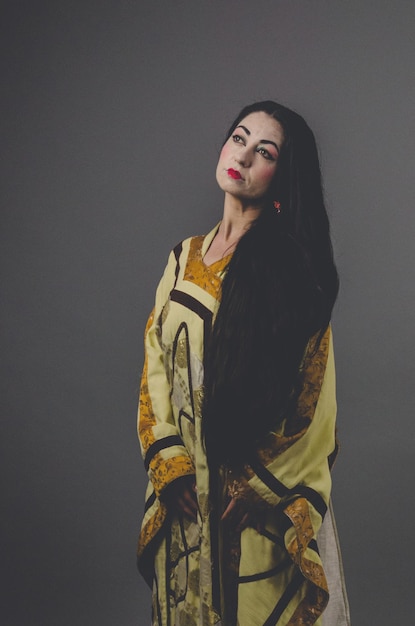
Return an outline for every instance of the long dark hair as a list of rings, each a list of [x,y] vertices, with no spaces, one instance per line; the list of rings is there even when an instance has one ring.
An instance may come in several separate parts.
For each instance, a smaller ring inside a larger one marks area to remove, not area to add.
[[[205,353],[205,381],[203,427],[209,467],[221,466],[236,467],[250,462],[261,439],[270,431],[275,431],[295,410],[301,387],[300,365],[310,338],[319,332],[321,337],[329,322],[338,291],[338,276],[333,258],[328,218],[324,202],[318,153],[313,133],[302,117],[288,108],[271,101],[263,101],[245,107],[230,127],[225,142],[244,117],[254,112],[265,112],[279,122],[284,132],[284,140],[278,159],[278,167],[259,216],[240,240],[229,264],[222,285],[221,301]],[[279,214],[273,204],[276,200],[282,205]]]

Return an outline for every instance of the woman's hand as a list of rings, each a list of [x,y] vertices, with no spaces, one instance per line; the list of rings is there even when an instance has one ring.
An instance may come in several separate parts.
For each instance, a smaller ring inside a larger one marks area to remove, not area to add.
[[[197,521],[198,506],[196,492],[196,484],[194,475],[189,475],[178,478],[173,481],[165,488],[160,496],[160,500],[165,504],[169,510],[176,513],[181,512],[193,521]]]
[[[246,500],[242,499],[238,499],[233,497],[230,500],[221,518],[222,521],[234,527],[237,532],[241,532],[249,526],[255,528],[259,533],[263,530],[265,523],[265,510],[255,510],[249,509]]]
[[[242,504],[243,500],[238,500],[234,498],[231,498],[224,512],[221,517],[221,520],[228,523],[233,526],[234,526],[237,532],[241,532],[248,524],[249,513]]]

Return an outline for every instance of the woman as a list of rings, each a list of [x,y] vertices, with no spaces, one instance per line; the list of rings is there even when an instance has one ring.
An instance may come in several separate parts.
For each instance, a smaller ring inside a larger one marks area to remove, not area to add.
[[[153,625],[241,625],[245,626],[320,624],[329,599],[328,583],[315,540],[328,509],[331,483],[330,468],[336,454],[335,428],[336,400],[330,318],[338,290],[338,279],[333,257],[314,135],[302,118],[287,108],[267,100],[244,108],[233,123],[220,154],[216,175],[224,196],[223,220],[206,236],[186,239],[171,252],[146,329],[144,370],[141,384],[138,432],[149,480],[144,517],[138,548],[139,568],[153,590]],[[339,601],[331,605],[330,625],[348,623],[347,604],[341,585],[341,566],[335,548],[333,581]],[[334,532],[328,513],[329,536]]]

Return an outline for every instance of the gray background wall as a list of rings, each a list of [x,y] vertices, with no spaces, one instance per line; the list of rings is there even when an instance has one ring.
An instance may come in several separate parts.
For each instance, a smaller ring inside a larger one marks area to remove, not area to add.
[[[145,479],[135,434],[136,395],[142,360],[142,332],[169,249],[185,236],[207,232],[220,217],[222,200],[213,176],[222,135],[239,108],[250,101],[272,97],[304,114],[318,137],[342,288],[334,319],[338,379],[339,431],[343,449],[334,471],[334,501],[342,543],[354,626],[412,623],[414,393],[414,320],[415,282],[413,257],[415,120],[414,54],[415,4],[411,1],[199,1],[57,0],[1,2],[1,26],[3,111],[0,118],[3,181],[1,190],[2,354],[2,515],[3,623],[8,626],[129,626],[149,623],[149,594],[135,570],[135,548],[142,508]]]

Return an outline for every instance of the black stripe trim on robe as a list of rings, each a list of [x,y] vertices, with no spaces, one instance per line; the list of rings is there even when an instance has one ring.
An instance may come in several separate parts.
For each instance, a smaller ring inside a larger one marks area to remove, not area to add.
[[[183,514],[179,518],[180,531],[183,544],[184,548],[183,558],[185,559],[186,577],[186,582],[183,590],[183,594],[175,598],[176,607],[179,602],[183,602],[185,600],[188,587],[189,573],[189,555],[193,550],[188,545],[185,532]],[[172,566],[170,562],[169,573]],[[170,548],[168,553],[170,553]]]
[[[178,554],[177,558],[170,562],[170,566],[171,568],[176,567],[180,560],[187,555],[191,554],[195,552],[200,551],[200,547],[201,546],[197,545],[187,549],[186,551],[182,551]]]
[[[272,533],[265,528],[261,528],[259,532],[259,534],[265,537],[271,541],[273,543],[280,546],[281,547],[285,547],[285,544],[283,538]],[[285,533],[287,529],[285,529],[284,531],[284,535]]]
[[[147,511],[153,504],[155,502],[156,496],[156,495],[154,491],[149,497],[145,503],[144,512],[145,514]]]
[[[183,247],[181,241],[174,249],[174,255],[176,260],[175,277],[173,288],[175,288],[177,281],[180,269],[180,264],[179,262],[180,256],[182,252]]]
[[[292,494],[298,494],[305,497],[313,506],[318,512],[321,516],[323,520],[327,511],[327,506],[320,494],[319,495],[316,491],[309,487],[301,485],[299,485],[290,490]]]
[[[177,435],[171,435],[155,441],[148,449],[145,458],[144,463],[146,471],[148,471],[150,463],[156,454],[162,450],[175,445],[183,447],[183,442],[181,438]]]
[[[297,573],[290,582],[270,615],[264,623],[264,626],[276,626],[279,619],[289,604],[292,599],[299,589],[304,581],[304,579],[301,572],[297,572]]]
[[[293,561],[286,559],[284,562],[284,560],[270,570],[263,572],[251,575],[241,576],[237,579],[239,584],[253,582],[265,579],[270,578],[286,568],[287,564],[291,564]]]
[[[211,311],[195,298],[179,290],[173,289],[170,295],[170,300],[179,303],[195,313],[204,321],[204,330],[203,345],[207,345],[210,333],[213,314]]]
[[[317,542],[315,539],[313,539],[309,542],[308,547],[319,555],[320,555]]]
[[[193,425],[195,422],[195,418],[191,416],[183,410],[180,410],[178,419],[180,432],[182,435],[183,429],[182,423],[183,419],[184,419],[192,423]]]
[[[288,488],[282,483],[268,470],[262,465],[258,463],[250,465],[253,470],[262,481],[268,487],[281,498],[285,496],[296,495],[302,496],[306,498],[320,514],[323,519],[327,510],[327,506],[320,494],[311,488],[303,485],[298,485],[290,489]]]

